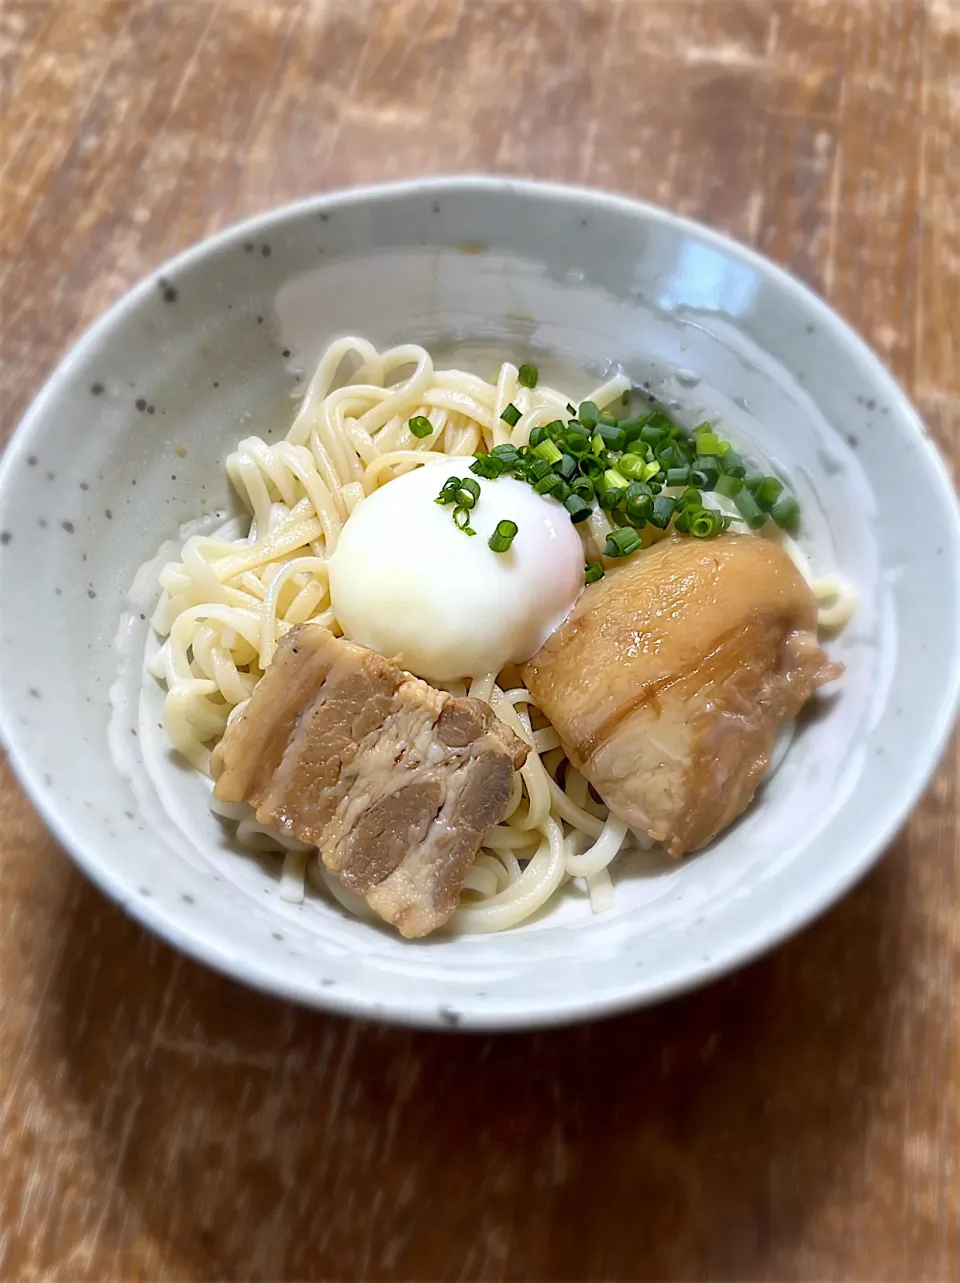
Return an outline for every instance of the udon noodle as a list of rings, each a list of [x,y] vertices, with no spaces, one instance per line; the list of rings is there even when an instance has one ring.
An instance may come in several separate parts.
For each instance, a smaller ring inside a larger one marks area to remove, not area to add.
[[[196,768],[209,774],[210,748],[250,697],[284,633],[295,625],[312,620],[341,635],[328,592],[327,563],[345,521],[362,498],[399,475],[431,461],[467,456],[501,444],[525,445],[533,428],[567,414],[568,395],[549,386],[522,387],[516,366],[504,362],[495,383],[459,369],[437,369],[425,348],[405,344],[382,352],[363,339],[348,336],[332,343],[323,354],[286,438],[272,445],[254,435],[241,440],[225,462],[229,479],[250,515],[249,522],[230,522],[214,534],[191,536],[159,576],[162,593],[151,624],[164,641],[150,666],[166,684],[163,726],[175,748]],[[613,902],[609,867],[626,845],[650,846],[649,840],[610,815],[565,755],[558,738],[513,669],[479,675],[449,690],[484,700],[530,747],[503,822],[490,832],[466,880],[464,895],[450,926],[456,932],[492,932],[514,926],[540,909],[566,880],[577,878],[598,911]],[[285,852],[280,892],[286,899],[301,900],[306,880],[327,890],[354,913],[367,908],[325,869],[316,852],[257,824],[249,808],[213,803],[220,814],[237,821],[240,842]],[[813,581],[805,558],[793,542],[780,536],[823,604],[824,623],[836,627],[848,617],[854,603],[839,580]],[[580,527],[587,560],[598,559],[610,526],[600,508]],[[632,385],[618,374],[589,394],[600,409],[619,401]],[[419,414],[428,417],[435,432],[423,441],[409,432],[408,421]],[[521,414],[512,428],[500,416],[511,402]]]

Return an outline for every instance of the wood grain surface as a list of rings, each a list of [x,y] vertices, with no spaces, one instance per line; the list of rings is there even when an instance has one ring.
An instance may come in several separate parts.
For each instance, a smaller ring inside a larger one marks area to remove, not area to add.
[[[768,958],[701,993],[603,1025],[535,1036],[435,1036],[367,1027],[282,1006],[206,972],[148,936],[89,886],[46,832],[8,773],[0,778],[0,1271],[2,1279],[664,1279],[943,1280],[960,1275],[960,769],[956,745],[885,862],[823,920]],[[0,5],[0,268],[2,432],[9,433],[39,384],[80,331],[127,287],[172,252],[243,215],[331,186],[443,171],[494,171],[588,182],[643,196],[705,220],[764,250],[820,290],[879,350],[914,397],[948,457],[960,462],[960,4],[955,0],[289,0],[1,0]]]

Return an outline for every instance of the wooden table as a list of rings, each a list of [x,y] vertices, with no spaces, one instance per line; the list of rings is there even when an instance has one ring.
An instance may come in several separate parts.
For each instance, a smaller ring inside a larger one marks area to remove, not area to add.
[[[0,782],[0,1275],[5,1279],[741,1279],[934,1280],[960,1277],[960,767],[956,745],[884,864],[823,920],[769,958],[697,995],[592,1028],[504,1038],[427,1035],[351,1024],[260,998],[183,960],[129,921],[73,869],[6,773]],[[5,433],[76,334],[140,275],[183,246],[240,217],[317,189],[430,172],[486,170],[596,183],[664,203],[751,242],[813,284],[872,341],[913,395],[947,454],[960,460],[960,81],[960,2],[875,0],[391,0],[7,0],[0,6],[2,410]]]

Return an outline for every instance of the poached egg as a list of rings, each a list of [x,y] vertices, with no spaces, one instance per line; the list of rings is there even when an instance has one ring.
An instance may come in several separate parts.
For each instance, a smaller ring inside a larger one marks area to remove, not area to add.
[[[390,481],[361,501],[347,520],[329,562],[330,602],[346,637],[396,661],[415,675],[437,683],[498,672],[507,663],[529,660],[570,612],[584,586],[584,549],[579,535],[562,504],[539,495],[526,483],[506,476],[492,480],[477,478],[481,494],[470,514],[471,537],[453,523],[454,506],[435,503],[448,476],[469,477],[470,457],[425,466]],[[513,520],[519,529],[508,551],[494,553],[487,543],[500,520]]]

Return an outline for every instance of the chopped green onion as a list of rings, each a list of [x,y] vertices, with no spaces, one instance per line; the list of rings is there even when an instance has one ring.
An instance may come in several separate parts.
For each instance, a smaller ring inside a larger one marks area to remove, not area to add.
[[[763,473],[757,472],[747,473],[743,480],[743,484],[755,497],[757,491],[765,478]]]
[[[454,510],[453,519],[458,528],[466,534],[471,536],[477,534],[470,524],[470,509],[465,506],[459,506]]]
[[[641,437],[642,430],[647,421],[647,416],[639,416],[633,419],[621,421],[620,428],[624,432],[625,440],[628,445],[634,441]]]
[[[524,388],[533,389],[537,386],[539,376],[537,367],[530,364],[523,364],[519,367],[518,374],[518,381]]]
[[[552,465],[559,463],[564,456],[562,452],[553,441],[546,439],[541,441],[534,448],[534,453],[537,457],[545,460]]]
[[[625,435],[615,420],[612,424],[601,421],[597,426],[596,433],[602,440],[606,449],[617,452],[622,451],[625,445]]]
[[[751,492],[744,487],[734,498],[734,502],[742,518],[751,529],[758,529],[764,524],[766,517],[764,513],[757,503]]]
[[[619,422],[616,417],[608,412],[604,412],[599,415],[598,421],[598,426],[619,427]]]
[[[617,470],[630,480],[642,480],[646,464],[644,459],[639,455],[631,453],[622,454],[617,463]]]
[[[419,415],[412,418],[408,421],[408,429],[416,439],[423,439],[431,435],[434,430],[433,426],[430,421],[426,416]]]
[[[794,529],[798,523],[800,516],[800,508],[798,502],[792,495],[788,494],[777,500],[771,510],[771,516],[778,526],[788,531]]]
[[[607,537],[603,551],[605,556],[615,558],[628,556],[641,547],[643,542],[632,527],[626,526],[610,533]]]
[[[743,487],[743,483],[739,478],[731,476],[727,474],[722,474],[716,479],[715,488],[716,493],[728,498],[734,498],[740,491]]]
[[[570,488],[573,493],[578,495],[586,501],[592,501],[595,497],[596,491],[593,483],[588,477],[579,476],[572,484]]]
[[[709,455],[714,456],[720,454],[720,438],[714,431],[697,429],[695,439],[697,452],[701,455]]]
[[[670,522],[677,508],[676,500],[667,496],[659,495],[654,499],[650,519],[650,523],[660,529],[666,529]]]
[[[474,507],[480,496],[480,485],[472,476],[462,480],[455,494],[455,500],[459,507],[470,509]]]
[[[567,454],[563,454],[555,469],[567,482],[571,481],[576,475],[578,471],[578,467],[577,460],[571,455]]]
[[[445,482],[438,497],[435,501],[438,505],[447,505],[456,502],[456,496],[461,484],[460,479],[455,476],[451,476]]]
[[[584,401],[580,405],[577,416],[583,425],[591,428],[597,424],[600,412],[596,404],[591,401]]]
[[[521,457],[520,450],[515,445],[507,443],[495,446],[490,453],[493,456],[502,459],[508,468],[514,468]]]
[[[563,484],[562,478],[556,473],[551,471],[535,483],[533,487],[536,493],[543,495],[549,494],[555,491],[557,487]]]
[[[666,484],[669,486],[686,486],[690,478],[690,469],[688,465],[684,465],[678,467],[668,468],[666,475]]]
[[[628,404],[632,394],[632,390],[633,389],[629,388],[624,390],[621,396],[621,405],[625,406]]]
[[[598,457],[604,453],[606,448],[603,438],[596,432],[591,439],[591,449],[593,454]]]
[[[529,441],[530,447],[535,447],[550,437],[546,425],[540,425],[533,428],[530,434]]]
[[[488,541],[489,548],[496,553],[504,553],[509,549],[518,531],[518,527],[516,523],[510,520],[501,520],[497,525],[495,531]]]
[[[629,484],[627,480],[617,471],[613,469],[608,469],[603,472],[600,485],[605,491],[614,490],[625,490]]]
[[[573,492],[570,486],[564,480],[559,480],[557,486],[551,491],[552,497],[561,503],[565,503]]]
[[[565,436],[563,442],[566,452],[578,458],[582,457],[588,453],[590,448],[590,438],[584,433],[577,431],[568,431]]]
[[[643,443],[650,446],[655,447],[662,441],[666,435],[665,431],[657,424],[648,420],[641,429],[640,434],[640,438]]]
[[[720,515],[702,507],[698,512],[694,512],[689,515],[689,533],[694,537],[700,539],[712,538],[723,529],[723,523]]]
[[[579,472],[593,479],[595,479],[601,475],[605,469],[605,465],[603,460],[591,454],[587,454],[584,458],[580,460],[578,466]]]
[[[495,479],[503,474],[506,469],[505,463],[499,458],[492,454],[480,454],[475,457],[474,463],[470,467],[471,472],[485,479]]]
[[[513,403],[509,403],[500,415],[501,420],[507,423],[510,427],[514,427],[521,418],[521,412]]]
[[[715,456],[703,455],[697,455],[693,461],[691,479],[695,471],[702,479],[700,483],[702,489],[714,490],[719,474],[718,464]]]
[[[655,477],[661,472],[661,466],[659,462],[655,460],[646,465],[643,472],[642,480],[648,482]]]
[[[673,527],[677,533],[686,534],[690,533],[690,521],[694,513],[692,509],[682,509],[676,515],[674,520]]]
[[[603,578],[605,573],[603,566],[598,562],[593,562],[586,565],[584,574],[585,582],[588,585],[596,582]]]
[[[575,407],[568,402],[566,408],[571,416],[575,416],[577,412]]]
[[[743,464],[741,456],[732,449],[720,456],[722,467],[725,473],[743,479],[746,475],[746,469]]]
[[[762,481],[754,493],[756,499],[760,507],[767,512],[771,511],[780,498],[784,489],[782,482],[771,476],[766,476]]]
[[[575,525],[587,519],[591,514],[592,510],[590,505],[586,502],[577,494],[571,494],[565,501],[564,505],[569,513],[571,520]]]
[[[639,527],[649,522],[654,501],[651,495],[628,496],[625,501],[625,512],[631,523]]]
[[[699,489],[692,486],[685,490],[679,498],[679,505],[684,509],[693,508],[698,509],[702,507],[702,497]]]

